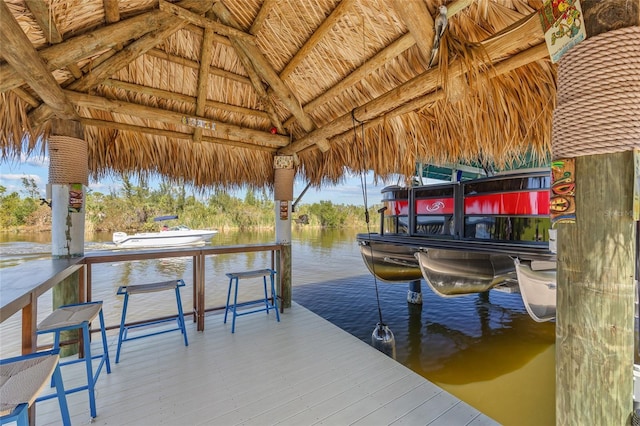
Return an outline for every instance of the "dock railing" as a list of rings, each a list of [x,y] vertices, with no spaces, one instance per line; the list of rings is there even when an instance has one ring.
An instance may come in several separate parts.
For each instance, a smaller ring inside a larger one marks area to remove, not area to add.
[[[211,307],[205,306],[205,290],[206,286],[205,267],[205,260],[207,256],[222,254],[234,254],[271,251],[271,268],[279,272],[282,265],[287,263],[282,260],[283,245],[278,243],[225,246],[210,246],[166,249],[131,251],[93,252],[80,257],[68,259],[51,259],[30,261],[17,266],[0,270],[1,289],[0,294],[0,324],[20,311],[22,315],[21,332],[21,354],[28,354],[36,351],[36,335],[38,298],[59,283],[78,272],[79,302],[92,301],[92,266],[96,264],[184,257],[192,257],[193,307],[192,315],[198,331],[204,331],[205,312]],[[291,283],[283,283],[278,273],[277,277],[278,294],[291,294],[282,290],[282,286]],[[115,327],[117,324],[108,324],[106,328]]]

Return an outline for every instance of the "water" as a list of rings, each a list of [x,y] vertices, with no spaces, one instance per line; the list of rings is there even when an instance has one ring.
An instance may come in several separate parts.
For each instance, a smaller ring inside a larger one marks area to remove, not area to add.
[[[355,240],[355,231],[327,231],[297,227],[293,232],[292,253],[293,300],[313,311],[369,344],[376,323],[380,320],[376,300],[376,285],[378,291],[383,320],[394,333],[398,361],[505,425],[538,425],[555,424],[555,332],[553,323],[535,323],[527,314],[519,295],[491,292],[488,297],[476,295],[444,299],[433,294],[426,285],[422,284],[424,302],[422,306],[409,305],[406,301],[407,286],[376,283],[364,265]],[[119,324],[122,299],[115,296],[118,285],[184,278],[188,285],[182,292],[184,309],[190,312],[192,305],[192,268],[191,257],[94,265],[92,269],[94,300],[103,300],[107,324]],[[208,256],[206,260],[206,307],[223,306],[228,282],[224,272],[261,268],[270,265],[270,253]],[[14,235],[0,234],[0,268],[47,256],[50,251],[49,233]],[[131,297],[128,321],[175,313],[175,301],[157,292],[136,306],[136,299]],[[211,243],[223,245],[273,242],[274,232],[236,232],[216,235]],[[0,326],[0,348],[3,358],[18,350],[20,315],[16,314]],[[96,234],[86,241],[86,252],[112,250],[109,234]],[[51,311],[50,295],[39,298],[39,319]]]

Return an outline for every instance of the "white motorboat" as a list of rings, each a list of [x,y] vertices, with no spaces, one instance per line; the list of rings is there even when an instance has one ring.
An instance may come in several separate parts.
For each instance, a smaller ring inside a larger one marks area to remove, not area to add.
[[[115,232],[113,235],[113,242],[120,248],[139,248],[162,247],[172,247],[176,246],[204,244],[212,238],[219,231],[215,230],[193,230],[181,224],[180,226],[172,227],[160,232],[152,232],[138,233],[130,235],[124,232]]]

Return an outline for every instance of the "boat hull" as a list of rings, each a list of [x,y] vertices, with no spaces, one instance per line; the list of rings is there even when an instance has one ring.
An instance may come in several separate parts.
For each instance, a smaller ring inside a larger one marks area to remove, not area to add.
[[[538,322],[543,322],[555,319],[556,313],[556,275],[555,262],[549,265],[545,265],[544,269],[537,269],[534,263],[521,262],[516,259],[515,262],[519,287],[522,299],[527,310],[531,318]]]
[[[205,230],[190,230],[186,231],[182,230],[180,231],[167,231],[151,233],[140,233],[129,235],[125,233],[119,232],[114,233],[113,238],[113,242],[120,248],[126,248],[171,247],[189,245],[195,245],[204,244],[212,238],[218,231],[213,230],[209,231]]]
[[[416,253],[420,269],[425,280],[435,293],[443,297],[452,297],[484,292],[508,280],[516,280],[514,261],[508,256],[504,255],[448,250],[429,249]]]
[[[365,240],[360,241],[360,250],[365,264],[369,270],[376,278],[389,283],[405,283],[409,281],[418,280],[422,279],[422,275],[415,256],[417,249],[413,247],[382,243],[372,243]]]

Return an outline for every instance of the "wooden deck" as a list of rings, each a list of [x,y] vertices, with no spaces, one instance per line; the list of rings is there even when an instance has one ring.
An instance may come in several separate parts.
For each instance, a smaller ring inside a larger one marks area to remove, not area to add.
[[[120,364],[114,364],[117,337],[110,336],[111,374],[102,373],[97,385],[97,425],[276,425],[346,425],[350,424],[373,425],[492,425],[496,422],[370,346],[295,303],[281,316],[281,322],[277,323],[273,314],[257,314],[237,318],[235,335],[230,333],[231,323],[223,324],[220,314],[206,316],[207,330],[199,333],[190,319],[187,323],[189,346],[185,347],[179,331],[123,343]],[[87,391],[67,396],[73,424],[86,424],[89,419]],[[54,399],[37,403],[37,425],[60,424],[58,402]],[[84,374],[82,363],[63,368],[65,387],[72,386]]]

